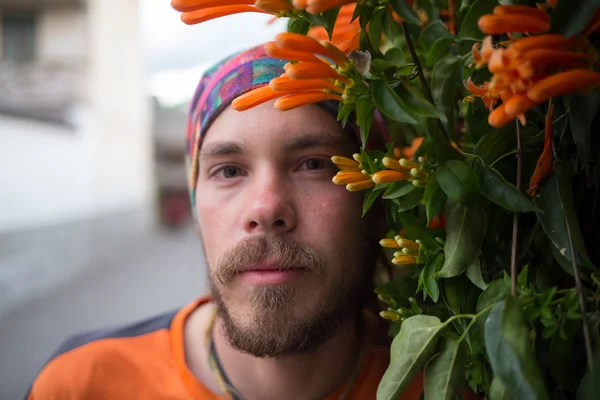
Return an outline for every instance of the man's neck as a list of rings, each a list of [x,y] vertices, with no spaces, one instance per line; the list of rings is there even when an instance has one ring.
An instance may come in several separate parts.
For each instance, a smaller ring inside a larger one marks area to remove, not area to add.
[[[355,368],[362,343],[359,337],[354,320],[348,320],[339,328],[336,334],[311,353],[280,358],[257,358],[234,349],[223,334],[220,320],[217,316],[213,332],[214,345],[221,364],[232,386],[247,400],[264,400],[288,398],[301,399],[317,399],[326,397],[349,379]],[[204,346],[204,335],[194,338],[186,334],[188,346],[186,352],[192,372],[205,384],[214,391],[217,386],[213,374],[208,374],[208,353],[206,349],[197,349],[198,344]],[[190,330],[195,336],[200,332],[206,332],[211,322],[204,318],[198,318],[195,323],[190,319]],[[193,322],[197,328],[191,327]]]

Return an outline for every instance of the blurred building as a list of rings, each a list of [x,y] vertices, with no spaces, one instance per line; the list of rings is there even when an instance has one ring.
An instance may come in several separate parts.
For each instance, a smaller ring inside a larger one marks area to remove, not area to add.
[[[32,294],[57,285],[92,265],[91,259],[116,251],[152,229],[154,214],[154,196],[153,142],[151,123],[151,103],[144,94],[143,63],[137,0],[118,1],[98,0],[0,0],[0,311]]]
[[[190,205],[185,166],[185,144],[184,135],[186,131],[186,125],[187,111],[189,106],[187,103],[170,107],[163,106],[155,99],[154,104],[154,126],[156,170],[157,202],[158,215],[162,226],[172,229],[176,229],[185,226],[191,219]]]

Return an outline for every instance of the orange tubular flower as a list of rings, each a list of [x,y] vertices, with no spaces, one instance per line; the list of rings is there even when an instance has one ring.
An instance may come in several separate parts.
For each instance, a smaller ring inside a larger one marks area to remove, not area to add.
[[[364,180],[359,182],[351,183],[346,185],[346,190],[353,192],[364,190],[374,187],[376,184],[370,179],[366,180]]]
[[[286,49],[310,53],[321,55],[331,60],[337,65],[342,67],[349,62],[348,58],[335,46],[325,41],[320,42],[312,38],[299,34],[284,32],[277,35],[274,42],[280,47]]]
[[[339,185],[346,185],[350,183],[354,183],[363,181],[369,178],[360,172],[346,171],[340,171],[334,176],[332,180],[334,184]]]
[[[356,160],[341,156],[332,156],[331,160],[340,170],[345,171],[356,171],[360,172],[360,165]]]
[[[329,80],[323,79],[304,79],[300,80],[292,79],[285,75],[278,78],[274,78],[269,84],[270,88],[276,91],[287,91],[310,90],[320,90],[325,89],[335,93],[343,94],[343,89],[337,86]]]
[[[538,161],[534,172],[530,180],[527,192],[532,197],[536,194],[543,180],[552,172],[553,168],[552,140],[553,116],[553,104],[549,110],[545,118],[545,137],[543,151]]]
[[[229,5],[231,6],[226,6],[195,10],[182,13],[181,20],[188,25],[192,25],[202,23],[207,21],[225,16],[241,13],[252,12],[271,14],[271,13],[263,11],[251,5]]]
[[[303,91],[305,92],[290,94],[277,100],[274,105],[274,107],[282,111],[290,110],[291,109],[302,106],[328,100],[333,100],[342,101],[342,96],[337,94],[322,92],[324,91]]]
[[[232,104],[232,108],[238,111],[244,111],[269,101],[280,97],[294,92],[290,91],[276,91],[272,90],[269,86],[264,86],[253,90],[242,95],[233,100]]]
[[[410,168],[406,168],[400,165],[398,160],[393,158],[388,157],[384,157],[382,161],[382,162],[386,168],[400,172],[406,173],[410,172]]]
[[[408,176],[406,173],[401,172],[393,170],[384,170],[376,172],[374,175],[373,173],[372,179],[376,184],[380,184],[399,181],[403,180],[407,180]]]
[[[189,25],[198,24],[210,20],[221,17],[240,13],[251,12],[263,13],[273,15],[292,10],[294,6],[285,0],[172,0],[171,6],[175,9],[182,12],[181,18],[183,22]]]
[[[176,10],[181,12],[194,11],[192,10],[202,9],[213,8],[231,5],[251,5],[255,3],[255,0],[171,0],[171,6]]]
[[[300,62],[295,64],[287,64],[285,68],[287,76],[294,79],[317,79],[321,78],[328,79],[337,79],[343,81],[347,79],[338,74],[335,70],[323,63],[317,62]]]
[[[511,15],[520,18],[523,16],[528,16],[536,18],[549,23],[550,21],[550,15],[545,12],[544,11],[534,7],[518,5],[500,5],[494,8],[493,15]]]
[[[600,73],[588,70],[573,70],[564,72],[548,77],[537,82],[527,91],[527,96],[534,101],[538,103],[544,102],[553,97],[584,91],[592,87],[600,85]]]
[[[266,43],[265,48],[266,53],[273,57],[298,62],[285,64],[285,73],[281,76],[272,80],[268,86],[253,90],[240,96],[233,101],[232,106],[235,110],[243,111],[276,98],[275,108],[283,111],[302,106],[328,100],[342,101],[346,88],[346,84],[353,83],[352,79],[342,75],[354,70],[351,62],[341,51],[331,44],[326,42],[319,42],[312,38],[298,34],[285,32],[277,35],[274,42]],[[333,65],[329,60],[335,61]]]
[[[356,3],[356,0],[306,0],[306,11],[312,14],[319,14],[330,9],[338,7],[350,3]]]
[[[508,32],[519,32],[540,33],[549,30],[550,26],[549,22],[540,19],[535,17],[525,15],[521,16],[517,16],[510,14],[501,14],[499,15],[485,15],[480,18],[478,22],[479,29],[483,32],[489,35],[495,35],[504,34]]]

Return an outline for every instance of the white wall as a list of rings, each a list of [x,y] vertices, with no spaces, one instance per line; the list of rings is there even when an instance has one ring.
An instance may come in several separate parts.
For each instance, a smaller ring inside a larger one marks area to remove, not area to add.
[[[74,130],[38,122],[0,116],[0,232],[70,221],[134,208],[151,210],[154,197],[152,138],[150,119],[150,101],[144,95],[142,57],[138,23],[138,6],[136,0],[118,1],[118,8],[113,1],[89,0],[84,21],[87,27],[86,48],[87,68],[84,73],[84,104],[80,104],[75,114],[77,122]],[[66,23],[67,12],[48,17],[47,26]],[[53,45],[42,46],[47,56],[57,55]],[[70,36],[66,28],[60,33],[63,38]]]
[[[56,8],[48,7],[43,9],[39,16],[37,30],[36,55],[38,61],[48,64],[57,63],[61,64],[68,63],[74,63],[79,66],[85,60],[87,36],[86,13],[84,8],[72,8],[62,7]]]

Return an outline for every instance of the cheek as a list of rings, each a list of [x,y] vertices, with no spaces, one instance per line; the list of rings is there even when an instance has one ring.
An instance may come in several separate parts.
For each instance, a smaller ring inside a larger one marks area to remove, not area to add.
[[[305,197],[310,204],[300,205],[306,211],[303,216],[311,236],[318,239],[315,245],[324,247],[331,252],[330,248],[339,249],[343,246],[355,245],[355,241],[360,237],[362,222],[361,218],[363,194],[347,192],[343,186],[331,185]]]
[[[218,202],[199,201],[196,205],[197,218],[202,235],[204,247],[209,268],[215,265],[220,255],[224,250],[221,246],[225,243],[224,238],[224,233],[222,230],[224,223],[223,218],[225,218],[227,213],[222,206],[217,206]]]

